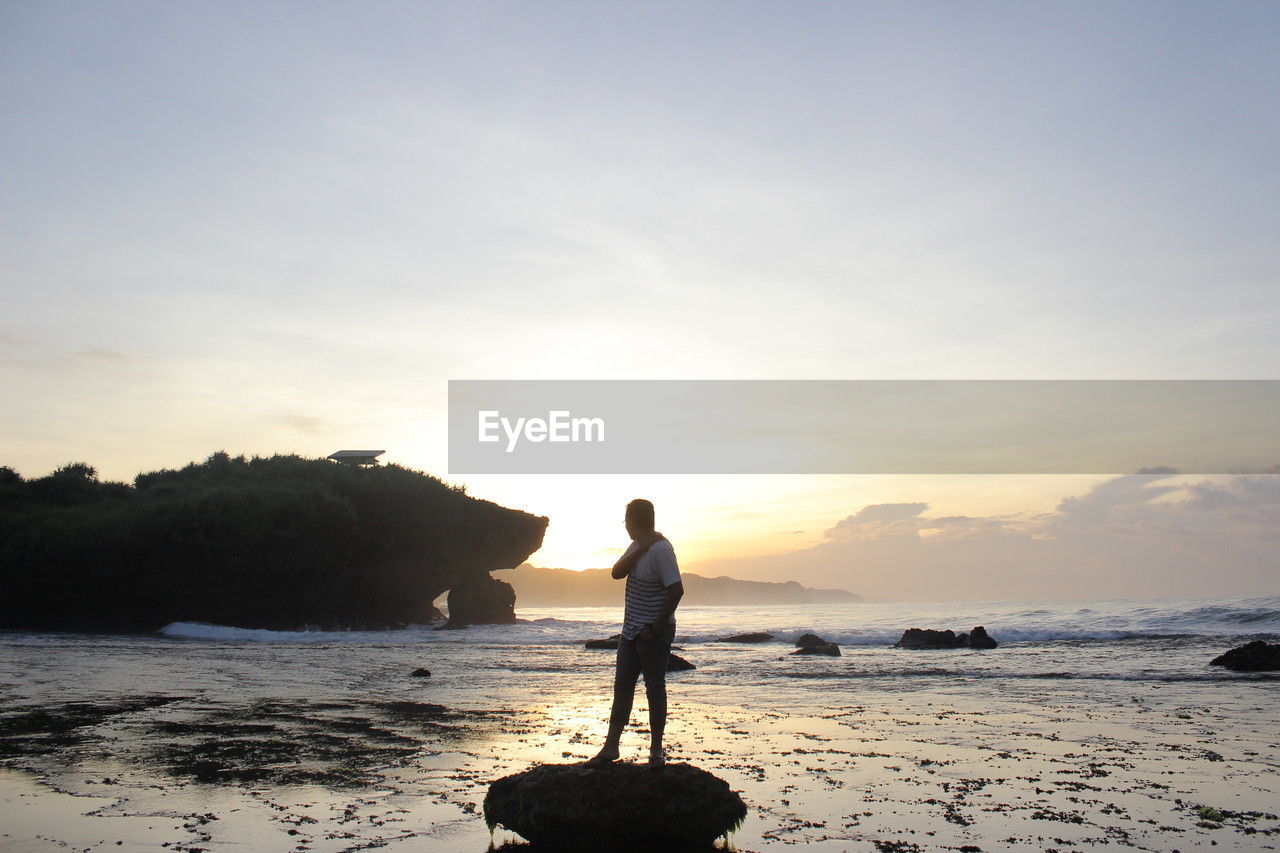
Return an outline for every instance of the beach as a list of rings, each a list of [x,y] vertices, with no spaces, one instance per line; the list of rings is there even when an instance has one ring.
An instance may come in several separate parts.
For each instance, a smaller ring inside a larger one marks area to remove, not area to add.
[[[1280,621],[1280,598],[1244,600],[1072,602],[691,609],[678,612],[677,651],[699,668],[669,676],[671,761],[690,763],[724,778],[748,805],[748,818],[726,843],[741,852],[804,846],[819,850],[1266,850],[1280,845],[1280,749],[1275,740],[1279,678],[1208,667],[1210,657],[1252,637],[1274,636]],[[0,638],[1,849],[282,850],[480,850],[521,840],[500,827],[491,834],[480,808],[489,782],[537,764],[580,762],[598,750],[609,706],[612,654],[582,648],[582,641],[615,633],[620,612],[605,608],[522,610],[520,624],[438,632],[426,627],[384,632],[254,632],[224,626],[174,625],[154,636],[5,632]],[[978,618],[1001,644],[996,650],[905,651],[891,648],[892,626],[972,629]],[[842,644],[839,658],[790,656],[796,635],[809,629]],[[623,759],[644,760],[646,708],[642,689],[623,746]],[[776,634],[774,642],[752,645],[719,642],[719,637],[756,629]]]

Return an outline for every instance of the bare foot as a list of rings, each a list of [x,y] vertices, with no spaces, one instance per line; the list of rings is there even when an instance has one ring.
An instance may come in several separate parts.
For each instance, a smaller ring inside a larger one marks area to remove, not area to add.
[[[617,761],[620,754],[618,748],[605,745],[598,754],[585,763],[589,766],[598,766],[608,764]]]
[[[666,754],[664,749],[659,748],[651,748],[647,765],[648,769],[653,770],[661,769],[666,764]]]

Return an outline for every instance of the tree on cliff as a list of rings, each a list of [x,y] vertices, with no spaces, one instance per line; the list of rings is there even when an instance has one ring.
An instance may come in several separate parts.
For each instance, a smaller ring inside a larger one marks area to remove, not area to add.
[[[0,468],[0,576],[6,592],[0,605],[0,627],[60,629],[152,630],[177,619],[286,630],[309,624],[330,627],[382,627],[404,622],[425,622],[439,615],[430,602],[458,583],[495,569],[515,567],[540,546],[548,519],[478,500],[424,473],[394,465],[360,468],[289,455],[247,459],[216,452],[202,463],[137,475],[133,484],[100,481],[91,465],[72,463],[47,476],[27,481],[9,468]]]

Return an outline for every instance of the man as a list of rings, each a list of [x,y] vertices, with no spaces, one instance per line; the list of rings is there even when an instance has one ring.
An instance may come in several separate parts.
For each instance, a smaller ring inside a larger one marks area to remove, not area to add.
[[[587,763],[597,765],[618,760],[620,735],[629,721],[637,678],[643,674],[648,702],[651,738],[648,766],[656,770],[664,765],[663,737],[666,719],[666,666],[676,627],[674,613],[683,594],[682,582],[672,544],[655,529],[654,506],[649,500],[637,499],[628,503],[624,519],[627,531],[633,542],[611,570],[614,579],[626,578],[624,620],[616,660],[613,702],[607,738],[602,750]]]

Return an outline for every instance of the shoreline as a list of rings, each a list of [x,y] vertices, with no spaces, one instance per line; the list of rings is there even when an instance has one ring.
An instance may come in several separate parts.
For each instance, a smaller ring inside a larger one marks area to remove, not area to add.
[[[675,682],[668,743],[674,757],[722,776],[748,802],[749,818],[730,841],[742,853],[803,843],[816,850],[1083,850],[1099,848],[1259,850],[1280,847],[1280,819],[1265,810],[1280,799],[1280,749],[1271,740],[1275,721],[1270,689],[1249,686],[1133,684],[1106,691],[1029,686],[1018,695],[990,696],[961,685],[902,693],[867,691],[856,704],[815,714],[781,696],[768,707],[747,707],[681,696],[686,685]],[[38,849],[35,843],[164,850],[215,850],[239,842],[276,850],[345,851],[361,849],[480,850],[491,842],[478,806],[490,781],[538,763],[571,763],[594,753],[608,701],[563,692],[521,712],[496,706],[409,714],[387,728],[387,717],[351,702],[278,703],[219,708],[201,696],[154,704],[85,732],[81,743],[7,760],[0,781],[6,819],[0,850]],[[301,743],[334,745],[337,752],[314,751],[271,770],[256,753],[223,752],[222,759],[232,770],[263,770],[266,775],[211,785],[189,772],[163,771],[138,756],[156,753],[143,741],[180,717],[203,714],[203,722],[181,724],[213,743],[243,740],[261,721],[303,715],[310,730]],[[287,772],[310,761],[319,769],[350,766],[370,773],[365,785],[350,777],[317,775],[324,783],[289,784]],[[641,758],[644,704],[638,700],[636,723],[624,738],[624,758]],[[398,736],[415,740],[397,762],[381,750]],[[40,839],[16,837],[22,828],[44,825]],[[500,829],[492,838],[495,845],[520,839]],[[463,715],[457,727],[438,722],[440,715]],[[10,768],[26,764],[29,776]]]
[[[861,622],[842,606],[785,615],[771,609],[689,610],[679,628],[695,670],[669,675],[668,749],[672,763],[687,763],[720,777],[747,802],[748,819],[728,840],[739,853],[763,853],[797,846],[826,851],[1258,850],[1280,848],[1280,746],[1274,741],[1277,676],[1233,673],[1208,664],[1229,645],[1215,635],[1003,642],[998,649],[920,651],[846,644],[840,657],[791,655],[790,633],[813,629],[825,638],[876,637],[920,614],[882,607],[873,622],[860,604]],[[487,831],[481,805],[491,781],[539,764],[575,763],[594,755],[604,737],[611,696],[613,654],[583,648],[583,639],[615,633],[617,609],[586,621],[548,610],[545,621],[456,632],[366,636],[320,635],[317,642],[150,636],[7,636],[0,646],[0,769],[2,851],[113,847],[161,851],[259,849],[336,853],[374,848],[449,853],[519,842],[513,833]],[[1115,618],[1272,627],[1272,601],[1198,609],[1113,608],[1103,602],[1086,614],[1016,605],[990,632],[998,640],[1051,623],[1091,630]],[[648,703],[639,689],[622,758],[644,761]],[[763,645],[718,642],[715,637],[766,629],[779,639]]]

